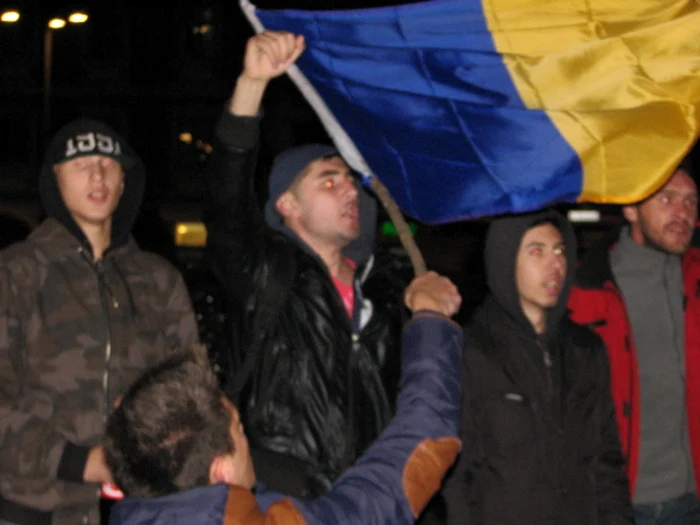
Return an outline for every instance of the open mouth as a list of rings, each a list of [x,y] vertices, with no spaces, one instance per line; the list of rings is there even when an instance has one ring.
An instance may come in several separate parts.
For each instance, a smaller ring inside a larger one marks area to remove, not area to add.
[[[109,195],[107,191],[93,191],[88,194],[88,198],[92,201],[97,202],[104,202],[107,200],[108,196]]]
[[[561,290],[562,284],[562,280],[554,279],[549,281],[545,282],[545,288],[550,295],[554,295],[558,294]]]

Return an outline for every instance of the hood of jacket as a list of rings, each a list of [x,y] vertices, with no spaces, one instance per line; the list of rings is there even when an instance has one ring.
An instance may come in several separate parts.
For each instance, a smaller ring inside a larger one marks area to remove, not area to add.
[[[564,241],[567,267],[565,278],[557,303],[548,313],[545,337],[550,334],[567,312],[567,300],[571,289],[576,262],[576,238],[573,228],[566,218],[554,210],[546,210],[537,212],[495,219],[491,224],[486,237],[485,254],[485,267],[488,285],[492,296],[518,325],[527,330],[533,330],[522,309],[516,282],[516,260],[521,241],[526,232],[534,226],[547,222],[552,223],[561,233]]]
[[[65,143],[74,132],[93,128],[109,135],[114,141],[119,143],[124,161],[120,162],[124,173],[124,190],[112,218],[111,242],[108,251],[113,250],[125,244],[129,238],[140,208],[145,188],[146,176],[145,167],[141,159],[129,145],[113,130],[101,122],[88,119],[82,119],[64,126],[54,137],[49,145],[40,171],[38,183],[40,197],[46,215],[58,221],[89,250],[90,246],[82,230],[75,221],[67,208],[59,190],[53,165],[64,160]],[[103,154],[98,149],[89,154]],[[115,155],[107,155],[120,160]]]

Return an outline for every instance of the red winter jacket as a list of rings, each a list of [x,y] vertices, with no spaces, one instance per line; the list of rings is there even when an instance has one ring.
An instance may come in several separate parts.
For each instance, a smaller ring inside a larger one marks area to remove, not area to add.
[[[630,491],[633,496],[638,472],[640,429],[640,402],[638,365],[634,342],[625,304],[621,293],[614,280],[609,260],[609,252],[620,234],[611,241],[591,250],[577,270],[576,281],[568,303],[573,321],[591,327],[603,338],[608,350],[612,380],[612,388],[622,447],[628,461],[627,469]],[[700,249],[691,247],[684,256],[682,266],[684,283],[686,380],[687,417],[696,484],[700,488]]]

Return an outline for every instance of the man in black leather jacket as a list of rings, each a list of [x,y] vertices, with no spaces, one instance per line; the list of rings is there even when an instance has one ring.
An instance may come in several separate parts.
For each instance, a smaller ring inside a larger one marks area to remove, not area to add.
[[[401,296],[406,285],[388,271],[373,267],[374,202],[333,147],[313,144],[287,150],[275,159],[269,179],[269,196],[263,215],[253,189],[260,120],[260,102],[269,80],[284,73],[304,49],[303,38],[280,32],[265,32],[248,40],[243,67],[231,99],[217,126],[214,152],[209,161],[206,225],[213,262],[227,292],[234,347],[244,349],[242,355],[232,355],[233,385],[246,385],[241,392],[228,389],[226,394],[240,405],[261,481],[278,490],[302,496],[314,496],[324,493],[332,481],[375,439],[390,420],[397,387],[400,333],[405,313]]]

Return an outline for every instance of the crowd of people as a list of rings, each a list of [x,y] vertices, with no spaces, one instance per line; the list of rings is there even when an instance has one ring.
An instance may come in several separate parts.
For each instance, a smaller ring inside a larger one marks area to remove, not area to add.
[[[462,301],[452,281],[431,271],[404,282],[375,258],[376,202],[332,145],[307,143],[281,152],[271,164],[264,207],[258,207],[256,169],[265,90],[304,53],[304,37],[268,30],[248,40],[242,71],[215,129],[214,149],[207,167],[206,224],[211,265],[227,300],[226,357],[217,376],[199,336],[191,301],[180,273],[167,260],[140,249],[131,235],[146,185],[144,165],[135,150],[105,122],[82,118],[63,126],[48,145],[38,183],[46,218],[25,240],[0,250],[0,525],[100,525],[100,499],[123,498],[111,511],[111,525],[307,523],[443,523],[447,525],[700,524],[700,382],[696,368],[700,350],[700,251],[691,245],[697,217],[697,189],[689,162],[685,160],[651,197],[622,209],[626,222],[578,262],[575,233],[566,218],[551,209],[494,219],[489,227],[484,256],[489,294],[463,328],[451,321]],[[438,497],[444,503],[445,515],[423,512]]]

